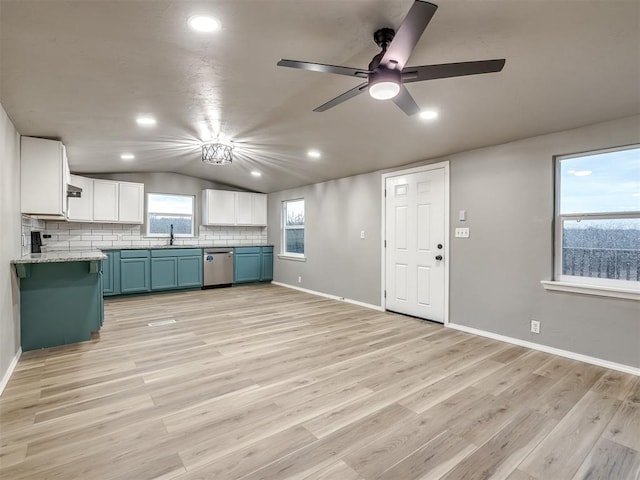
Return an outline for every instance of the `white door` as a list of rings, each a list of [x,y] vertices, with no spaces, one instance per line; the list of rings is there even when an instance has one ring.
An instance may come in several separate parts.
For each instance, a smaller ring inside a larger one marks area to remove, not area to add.
[[[445,264],[446,260],[445,229],[445,168],[438,168],[432,170],[387,177],[385,184],[386,191],[385,204],[386,225],[385,274],[386,308],[393,311],[444,323],[445,295]]]
[[[118,195],[119,187],[118,182],[114,181],[94,179],[93,219],[97,222],[117,222],[119,218],[119,199]]]
[[[247,192],[235,192],[236,198],[236,223],[239,225],[252,225],[252,194]]]
[[[119,221],[126,223],[143,223],[144,211],[144,184],[120,182],[119,187]]]

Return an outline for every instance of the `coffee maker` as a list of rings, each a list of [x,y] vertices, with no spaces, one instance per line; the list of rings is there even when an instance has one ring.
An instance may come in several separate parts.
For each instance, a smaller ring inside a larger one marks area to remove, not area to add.
[[[41,253],[42,240],[41,233],[40,231],[31,231],[31,253]]]

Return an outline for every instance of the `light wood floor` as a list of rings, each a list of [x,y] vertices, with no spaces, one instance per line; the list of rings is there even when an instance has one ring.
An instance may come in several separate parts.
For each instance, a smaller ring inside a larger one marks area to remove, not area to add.
[[[110,300],[106,302],[106,320],[100,339],[82,344],[24,354],[0,401],[0,479],[124,480],[269,479],[345,480],[482,479],[538,480],[591,479],[621,480],[640,478],[640,378],[463,333],[407,317],[378,312],[271,285],[255,286]],[[174,319],[177,323],[149,328],[148,322]]]

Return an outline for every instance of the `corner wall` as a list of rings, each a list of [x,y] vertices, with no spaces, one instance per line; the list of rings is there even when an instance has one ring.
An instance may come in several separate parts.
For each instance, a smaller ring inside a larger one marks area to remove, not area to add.
[[[640,115],[411,164],[393,169],[398,170],[446,160],[450,160],[450,243],[448,251],[450,266],[450,323],[635,367],[640,369],[640,301],[545,291],[539,281],[552,279],[553,217],[553,156],[636,143],[640,143]],[[308,260],[304,263],[274,258],[274,281],[380,306],[381,274],[381,171],[270,194],[268,198],[268,238],[275,246],[275,254],[281,250],[281,201],[303,197],[306,202],[305,248]],[[470,227],[470,239],[454,239],[453,230],[461,226]],[[529,332],[531,319],[541,320],[541,333],[536,335]],[[458,222],[458,210],[467,210],[467,222]],[[367,240],[359,240],[359,231],[365,229]],[[298,276],[302,276],[302,284],[297,283]]]
[[[2,172],[0,176],[0,326],[0,382],[4,379],[20,347],[20,307],[19,284],[10,260],[21,256],[21,235],[22,223],[20,209],[20,136],[0,104],[0,168]]]

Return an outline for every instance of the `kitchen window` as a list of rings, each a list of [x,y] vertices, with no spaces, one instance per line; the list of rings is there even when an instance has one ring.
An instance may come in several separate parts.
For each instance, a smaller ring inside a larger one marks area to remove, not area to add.
[[[602,290],[640,292],[640,145],[556,157],[555,268],[555,281],[579,286],[583,285]],[[578,293],[597,293],[577,290]]]
[[[194,237],[194,196],[170,194],[149,193],[147,196],[147,215],[146,219],[147,229],[147,236],[160,237],[166,237],[170,236],[172,226],[174,237]]]
[[[283,242],[282,255],[287,257],[304,258],[304,235],[305,213],[305,203],[304,199],[290,200],[284,201],[282,210],[283,214],[282,221]]]

